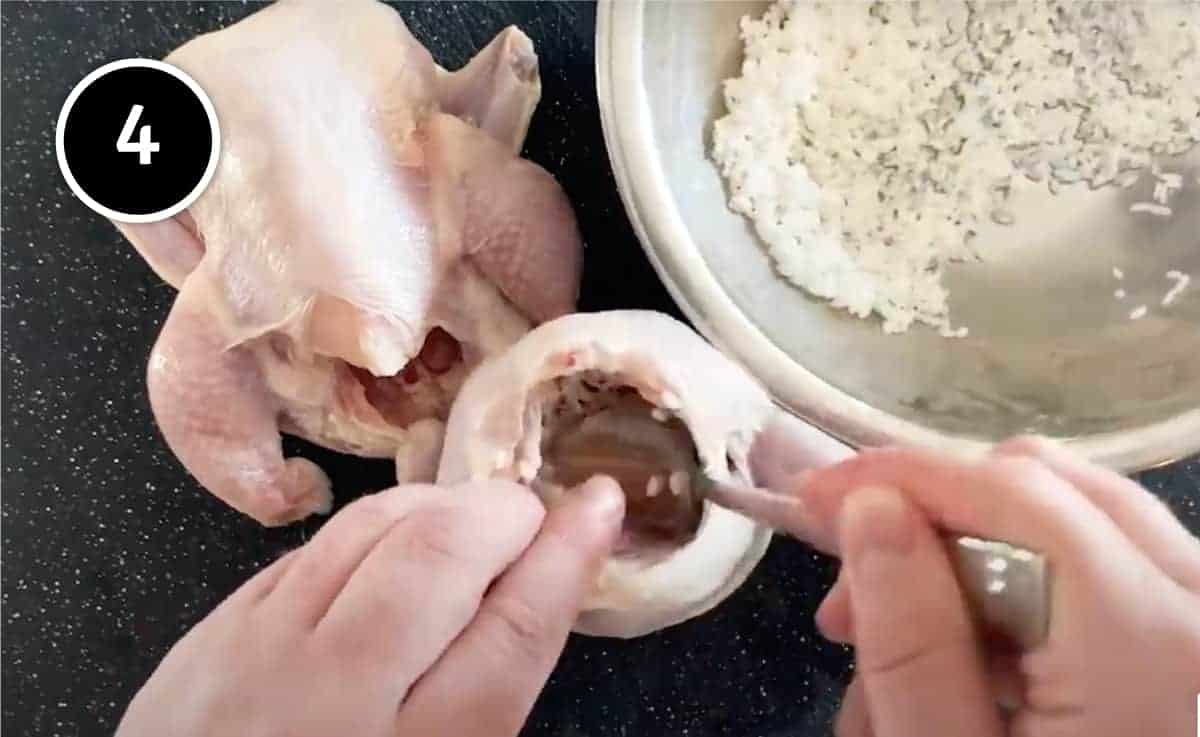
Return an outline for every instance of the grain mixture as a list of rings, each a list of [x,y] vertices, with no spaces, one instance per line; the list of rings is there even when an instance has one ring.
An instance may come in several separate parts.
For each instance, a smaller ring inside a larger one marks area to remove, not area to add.
[[[784,277],[862,318],[877,312],[888,332],[902,332],[918,321],[949,335],[965,335],[965,329],[951,327],[942,272],[948,262],[987,258],[973,247],[973,237],[986,220],[1006,226],[1015,220],[1007,205],[1016,187],[1130,185],[1156,158],[1184,153],[1200,139],[1200,4],[1198,0],[942,2],[777,2],[760,18],[744,18],[740,30],[746,48],[741,77],[725,81],[726,116],[715,122],[713,155],[729,185],[731,209],[749,216]]]

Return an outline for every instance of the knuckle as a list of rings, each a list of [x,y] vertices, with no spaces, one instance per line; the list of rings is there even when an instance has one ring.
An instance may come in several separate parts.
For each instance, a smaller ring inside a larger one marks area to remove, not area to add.
[[[528,488],[512,481],[496,479],[483,482],[475,482],[466,484],[462,488],[469,493],[479,497],[483,505],[489,505],[493,507],[503,507],[515,510],[518,514],[527,515],[531,517],[539,517],[544,510],[538,497]]]
[[[585,555],[586,546],[577,537],[573,536],[572,531],[563,526],[561,517],[553,524],[547,524],[542,527],[538,535],[538,544],[552,555],[567,570],[578,563]]]
[[[900,448],[886,447],[879,447],[877,448],[867,448],[860,451],[857,455],[845,462],[848,467],[858,468],[867,467],[880,462],[898,457],[902,452]]]
[[[495,596],[481,611],[480,615],[488,619],[494,635],[494,641],[515,657],[530,663],[542,663],[553,649],[552,644],[558,629],[551,615],[531,605],[520,597],[509,595]]]
[[[408,556],[414,561],[437,567],[460,565],[468,559],[471,546],[469,534],[460,510],[447,506],[435,506],[416,511],[410,515],[406,539]]]
[[[390,508],[383,492],[362,497],[352,502],[343,509],[337,516],[349,519],[356,522],[363,522],[385,516]]]
[[[530,489],[514,484],[509,484],[512,488],[506,493],[497,496],[496,501],[504,505],[510,514],[523,523],[535,526],[540,524],[545,514],[545,509],[540,499]]]
[[[931,452],[922,449],[896,446],[882,447],[862,450],[852,459],[843,463],[856,475],[862,477],[888,476],[890,471],[909,468],[915,464],[921,464],[927,462],[931,459]]]
[[[546,511],[539,497],[530,490],[513,482],[496,480],[468,484],[461,487],[455,497],[466,515],[476,520],[476,524],[515,533],[519,531],[528,538],[538,529],[545,517]]]
[[[835,465],[816,470],[815,475],[818,480],[817,486],[832,481],[834,486],[840,488],[846,484],[857,485],[862,478],[870,476],[873,470],[886,466],[895,455],[895,451],[885,448],[865,448],[853,456]]]
[[[387,661],[396,650],[396,645],[401,639],[399,634],[386,627],[372,626],[371,622],[395,622],[395,605],[380,595],[362,602],[364,617],[344,620],[320,627],[312,639],[311,647],[314,657],[322,660],[334,659],[353,672],[376,666],[382,661]]]
[[[426,484],[403,484],[363,496],[347,505],[337,516],[351,516],[355,519],[368,520],[379,518],[395,519],[407,509],[441,492],[437,487]]]
[[[953,657],[953,653],[975,649],[977,645],[971,632],[960,632],[951,630],[934,637],[912,643],[905,647],[896,647],[893,652],[885,653],[873,658],[863,658],[860,650],[859,669],[863,677],[873,680],[889,677],[904,680],[922,677],[921,674],[945,671],[945,659]]]
[[[518,492],[513,498],[515,504],[522,519],[535,526],[540,525],[546,514],[546,509],[540,498],[532,491],[525,487],[518,487]]]
[[[983,470],[997,481],[1003,484],[1032,488],[1042,487],[1048,484],[1057,482],[1057,477],[1045,466],[1040,462],[1027,456],[1004,456],[988,459],[984,464]]]
[[[1040,436],[1032,435],[1018,435],[999,444],[995,449],[995,453],[1002,455],[1030,456],[1036,458],[1042,457],[1050,446],[1050,442]]]

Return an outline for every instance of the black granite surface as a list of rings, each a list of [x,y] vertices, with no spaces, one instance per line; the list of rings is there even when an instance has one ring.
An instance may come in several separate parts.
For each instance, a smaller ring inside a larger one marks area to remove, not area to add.
[[[4,3],[2,13],[2,102],[3,454],[2,533],[3,541],[3,732],[9,735],[109,735],[129,699],[171,644],[254,571],[312,535],[319,521],[268,531],[233,512],[198,487],[163,445],[149,412],[143,384],[144,362],[174,296],[108,223],[75,201],[59,174],[52,144],[57,113],[70,88],[95,66],[128,56],[160,57],[195,34],[224,26],[255,9],[241,4]],[[634,735],[824,735],[850,668],[847,650],[820,640],[811,617],[833,574],[833,563],[792,542],[777,541],[746,586],[709,616],[630,643],[574,637],[532,716],[525,734],[592,737]],[[582,308],[646,307],[678,314],[644,258],[623,213],[606,159],[594,91],[592,4],[403,3],[397,8],[442,64],[457,67],[508,23],[517,23],[536,41],[545,92],[528,137],[527,155],[554,173],[572,198],[588,245]],[[331,473],[340,503],[389,484],[390,464],[354,461],[290,440],[287,449],[315,459]],[[1200,460],[1147,473],[1142,480],[1178,512],[1194,532],[1200,530]]]

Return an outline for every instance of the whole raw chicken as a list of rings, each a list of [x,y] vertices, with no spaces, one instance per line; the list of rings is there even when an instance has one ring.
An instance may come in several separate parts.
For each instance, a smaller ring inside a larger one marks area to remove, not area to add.
[[[463,379],[481,360],[511,345],[535,324],[574,310],[583,248],[567,198],[549,173],[517,156],[541,89],[531,41],[515,27],[505,30],[464,68],[451,74],[438,67],[394,11],[371,0],[331,3],[314,0],[286,0],[225,29],[188,42],[166,59],[192,75],[211,97],[221,124],[222,144],[218,169],[208,190],[180,217],[149,225],[117,224],[157,273],[180,291],[148,363],[149,402],[168,445],[201,484],[234,507],[264,523],[277,525],[330,508],[330,480],[313,462],[282,456],[280,430],[359,456],[395,457],[399,481],[433,479],[449,407]]]

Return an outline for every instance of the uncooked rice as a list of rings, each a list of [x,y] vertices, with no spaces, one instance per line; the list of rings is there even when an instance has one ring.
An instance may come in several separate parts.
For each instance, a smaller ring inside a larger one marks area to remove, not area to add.
[[[1129,206],[1129,211],[1136,214],[1141,213],[1148,214],[1160,217],[1170,217],[1173,213],[1173,209],[1165,205],[1152,202],[1137,202]]]
[[[746,52],[740,76],[724,83],[728,114],[714,124],[713,155],[729,187],[731,209],[750,218],[781,273],[797,285],[860,317],[878,313],[887,332],[900,332],[921,321],[950,336],[966,333],[951,326],[942,274],[948,262],[987,259],[972,242],[984,222],[1011,224],[1016,218],[1008,206],[1014,190],[1041,182],[1053,192],[1064,186],[1130,186],[1156,158],[1182,154],[1200,139],[1200,1],[1104,2],[1030,0],[1018,3],[920,2],[777,2],[760,18],[744,18],[740,29]],[[1135,204],[1135,213],[1170,214],[1164,201]],[[1170,176],[1156,193],[1164,200],[1180,182]]]
[[[1173,281],[1173,285],[1164,296],[1161,301],[1161,305],[1165,307],[1173,303],[1188,286],[1190,282],[1190,275],[1178,270],[1169,270],[1166,274],[1167,279]]]

